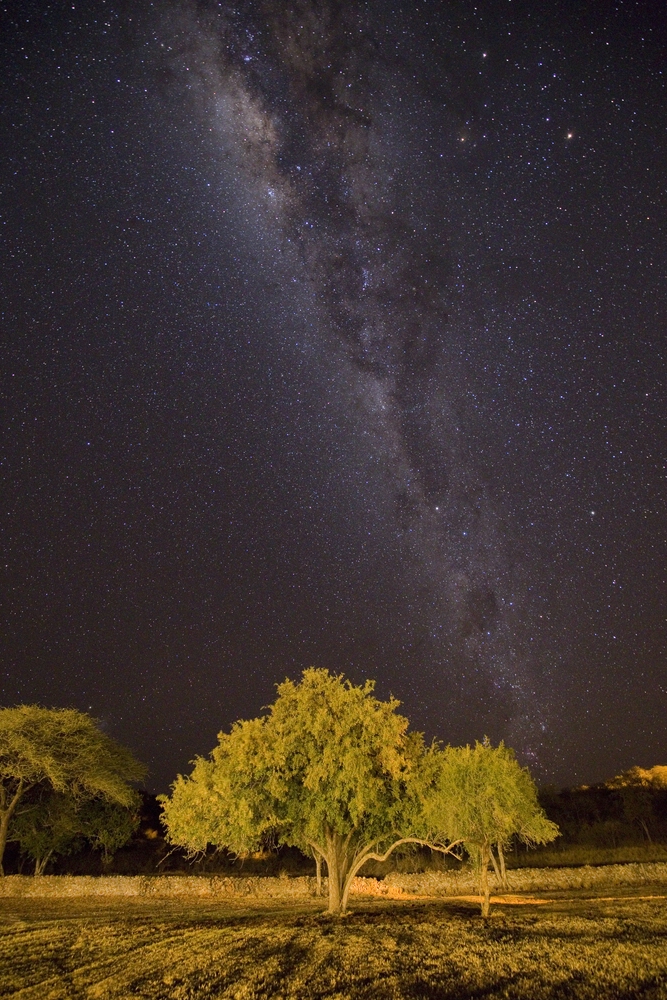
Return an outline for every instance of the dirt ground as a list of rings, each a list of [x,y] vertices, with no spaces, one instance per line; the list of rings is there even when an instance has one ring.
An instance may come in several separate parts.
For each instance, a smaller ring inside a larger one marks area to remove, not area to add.
[[[151,1000],[219,997],[240,1000],[277,997],[286,1000],[417,998],[432,1000],[450,998],[524,998],[532,1000],[667,998],[667,887],[664,883],[606,892],[574,891],[497,896],[489,921],[482,921],[476,898],[354,898],[350,915],[338,920],[323,914],[321,899],[294,903],[280,901],[87,898],[52,899],[8,898],[0,900],[0,995],[23,1000],[101,1000],[136,997]]]

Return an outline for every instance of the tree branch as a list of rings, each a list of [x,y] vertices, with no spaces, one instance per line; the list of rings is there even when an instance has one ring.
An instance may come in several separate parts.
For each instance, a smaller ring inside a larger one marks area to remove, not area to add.
[[[357,849],[354,856],[352,864],[354,865],[359,857],[360,857],[366,853],[366,851],[373,849],[381,840],[377,839],[376,840]]]
[[[22,777],[19,781],[16,791],[5,811],[11,818],[23,794],[31,789],[34,783],[26,785]]]
[[[318,853],[326,860],[327,855],[325,849],[323,848],[313,840],[306,840],[307,844],[315,851]]]
[[[423,846],[444,854],[452,854],[457,860],[462,861],[462,857],[455,853],[454,849],[463,843],[462,839],[455,841],[448,845],[419,838],[408,837],[399,839],[388,848],[384,855],[368,854],[367,859],[377,860],[381,862],[387,860],[395,848],[405,843],[411,843]]]
[[[452,854],[457,860],[462,861],[461,856],[455,853],[455,848],[464,842],[461,840],[455,841],[449,845],[445,845],[424,840],[420,838],[407,837],[399,839],[392,844],[385,853],[381,855],[369,849],[377,844],[377,840],[365,850],[352,865],[348,878],[351,880],[367,860],[374,860],[380,862],[386,861],[394,850],[399,846],[409,843],[424,846],[444,854]]]

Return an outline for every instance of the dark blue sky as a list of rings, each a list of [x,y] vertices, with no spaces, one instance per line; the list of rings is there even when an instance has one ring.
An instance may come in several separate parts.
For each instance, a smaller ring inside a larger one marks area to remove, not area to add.
[[[311,664],[377,680],[379,695],[396,694],[414,726],[449,742],[505,738],[543,781],[590,781],[666,761],[666,322],[667,28],[660,4],[583,5],[500,2],[446,4],[98,3],[3,3],[1,120],[3,417],[2,704],[36,701],[88,710],[151,766],[153,787],[161,790],[235,718],[256,714],[273,698],[273,684]]]

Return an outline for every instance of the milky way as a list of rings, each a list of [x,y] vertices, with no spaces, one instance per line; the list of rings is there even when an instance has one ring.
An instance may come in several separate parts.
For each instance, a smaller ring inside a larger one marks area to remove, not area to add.
[[[421,676],[470,699],[473,687],[484,684],[505,720],[505,734],[533,758],[532,742],[545,727],[548,698],[535,698],[528,581],[509,551],[520,546],[510,524],[504,524],[468,445],[460,379],[450,362],[452,332],[447,315],[453,277],[447,218],[428,209],[403,167],[407,154],[406,119],[424,117],[423,102],[398,62],[388,65],[368,24],[345,7],[303,4],[275,12],[217,10],[213,16],[170,15],[162,29],[171,64],[195,92],[200,112],[210,121],[246,202],[253,202],[257,214],[245,238],[269,242],[263,253],[282,258],[282,281],[292,281],[296,309],[310,311],[316,335],[341,362],[339,391],[355,398],[367,459],[382,466],[385,547],[414,624],[409,623]]]

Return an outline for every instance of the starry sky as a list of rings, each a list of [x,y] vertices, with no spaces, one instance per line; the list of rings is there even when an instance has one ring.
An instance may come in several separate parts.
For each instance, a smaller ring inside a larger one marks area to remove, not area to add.
[[[377,682],[378,695],[398,697],[414,727],[450,743],[505,738],[541,782],[601,781],[629,766],[667,763],[667,658],[667,363],[667,22],[662,3],[480,2],[177,0],[150,2],[11,0],[0,4],[2,64],[0,111],[2,419],[2,704],[33,702],[88,710],[151,767],[150,788],[161,791],[236,718],[254,716],[273,699],[274,684],[312,664]]]

